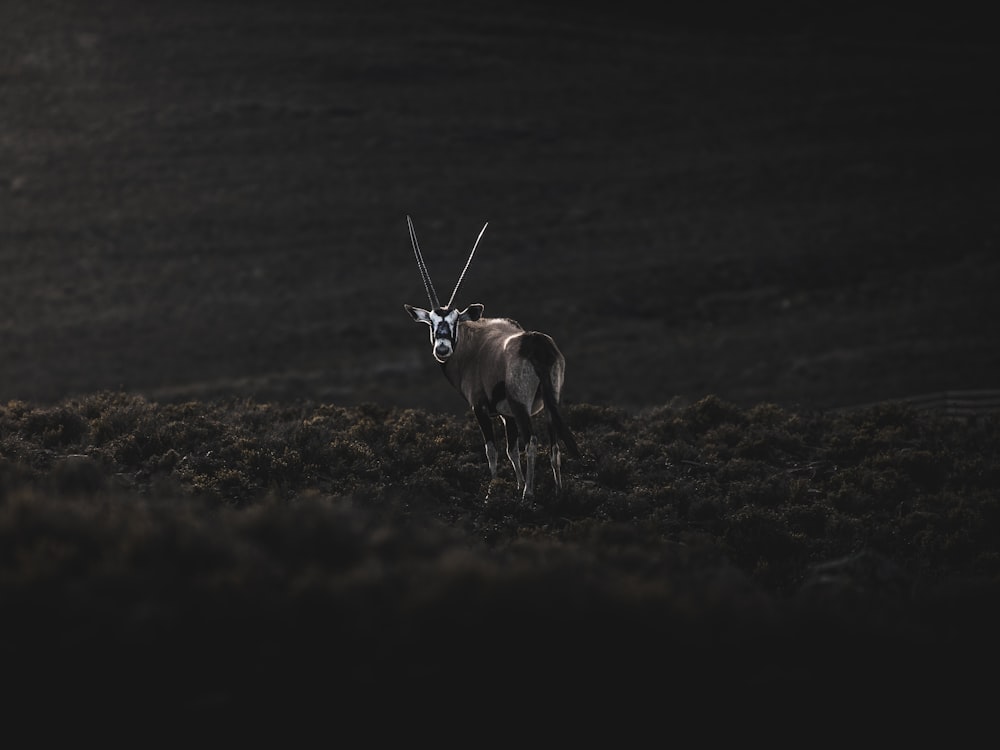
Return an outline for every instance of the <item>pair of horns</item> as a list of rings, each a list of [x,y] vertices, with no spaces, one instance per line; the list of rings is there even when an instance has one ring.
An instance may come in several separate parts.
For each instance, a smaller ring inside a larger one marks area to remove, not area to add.
[[[433,309],[441,308],[441,306],[421,253],[412,221],[409,215],[406,215],[411,241],[421,275],[428,297]],[[480,232],[448,302],[444,307],[450,309],[465,274],[469,267],[480,240],[488,224],[487,221]]]

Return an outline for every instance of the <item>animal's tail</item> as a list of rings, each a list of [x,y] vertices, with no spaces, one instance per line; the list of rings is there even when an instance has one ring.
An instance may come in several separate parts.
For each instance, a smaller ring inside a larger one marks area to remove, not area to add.
[[[563,441],[570,456],[577,459],[581,458],[581,453],[573,435],[563,421],[550,379],[539,372],[542,398],[556,435]]]

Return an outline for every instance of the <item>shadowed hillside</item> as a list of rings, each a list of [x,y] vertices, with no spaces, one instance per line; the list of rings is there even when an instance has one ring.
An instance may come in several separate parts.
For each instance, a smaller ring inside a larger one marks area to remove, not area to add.
[[[352,407],[231,400],[164,404],[109,391],[42,407],[13,401],[0,408],[0,599],[5,603],[0,635],[3,662],[26,695],[78,707],[96,700],[185,716],[251,706],[305,710],[339,697],[378,693],[379,699],[457,687],[491,697],[513,680],[525,694],[598,695],[677,701],[698,690],[733,699],[763,689],[776,700],[827,699],[846,689],[860,702],[890,693],[914,702],[969,691],[966,667],[995,668],[994,636],[1000,621],[1000,461],[997,416],[960,420],[888,405],[839,414],[791,412],[765,404],[742,410],[715,397],[628,414],[613,408],[578,403],[566,411],[585,456],[564,466],[567,488],[554,498],[551,477],[543,476],[536,505],[516,499],[509,465],[492,488],[474,420],[367,405]]]
[[[485,303],[487,312],[553,334],[568,358],[566,399],[638,409],[680,396],[694,401],[711,392],[746,408],[764,400],[792,408],[832,408],[944,390],[1000,387],[1000,353],[988,321],[1000,319],[998,236],[1000,111],[993,100],[998,48],[973,16],[872,6],[707,3],[654,6],[545,3],[367,2],[360,7],[308,0],[133,3],[126,0],[6,0],[0,20],[0,398],[49,402],[101,390],[126,390],[163,401],[238,395],[266,400],[309,399],[355,405],[366,402],[459,413],[463,405],[443,387],[426,343],[401,306],[425,303],[404,220],[412,214],[429,268],[441,290],[451,288],[480,227],[491,223],[455,304]]]

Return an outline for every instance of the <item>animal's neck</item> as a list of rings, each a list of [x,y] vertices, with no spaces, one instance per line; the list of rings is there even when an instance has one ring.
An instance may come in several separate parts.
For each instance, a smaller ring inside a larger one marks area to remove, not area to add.
[[[523,329],[514,321],[506,318],[486,318],[476,321],[465,322],[460,324],[453,353],[446,362],[442,364],[442,369],[449,382],[464,394],[470,383],[463,383],[462,379],[473,378],[473,385],[478,379],[472,373],[481,372],[483,368],[488,368],[502,356],[504,341],[513,335],[523,333]]]
[[[459,355],[457,348],[452,356],[447,360],[440,364],[441,370],[445,377],[452,386],[460,392],[462,392],[460,380],[460,366],[456,359]]]

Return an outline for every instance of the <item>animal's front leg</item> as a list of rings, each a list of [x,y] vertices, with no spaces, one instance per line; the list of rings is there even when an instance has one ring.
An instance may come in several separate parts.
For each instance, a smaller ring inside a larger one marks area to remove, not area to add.
[[[519,455],[520,451],[518,430],[515,419],[501,417],[505,427],[506,439],[506,452],[514,470],[517,482],[517,491],[522,492],[524,485],[524,477],[521,468]]]
[[[497,475],[498,451],[495,444],[491,442],[487,442],[485,445],[485,450],[492,479],[496,479]]]
[[[496,444],[496,439],[493,420],[486,405],[484,404],[478,404],[473,410],[480,428],[484,440],[485,448],[491,479],[495,480],[497,476],[498,466],[498,450]]]

